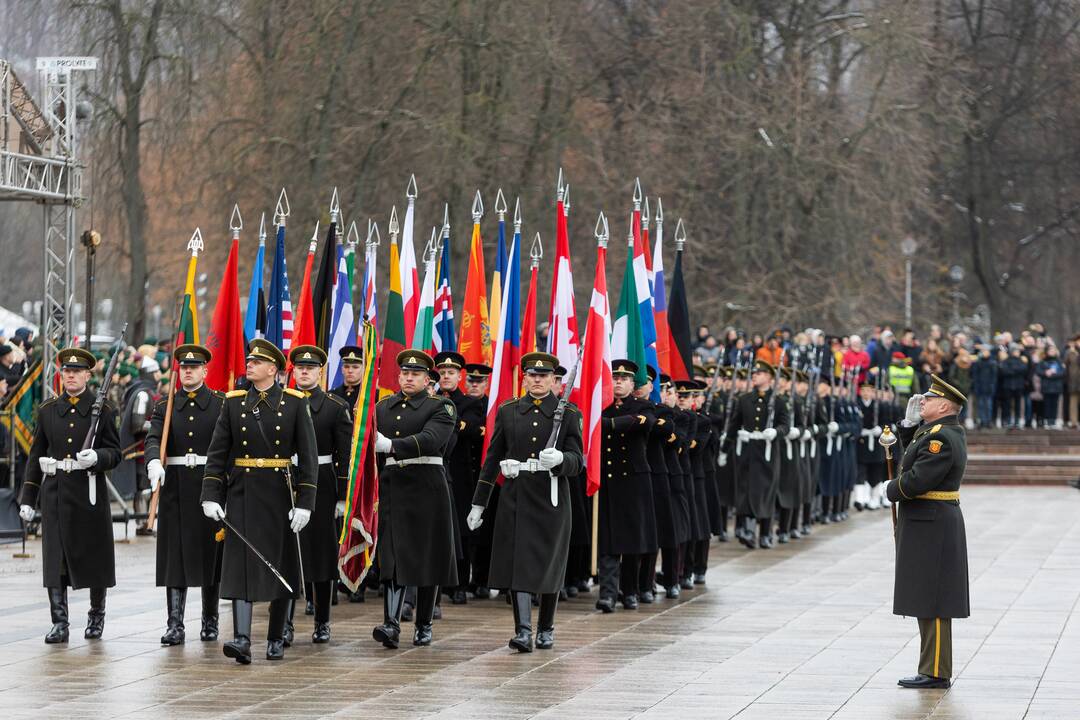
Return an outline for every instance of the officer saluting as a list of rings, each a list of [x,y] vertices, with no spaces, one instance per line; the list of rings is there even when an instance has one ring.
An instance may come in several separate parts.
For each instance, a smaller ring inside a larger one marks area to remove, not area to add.
[[[42,403],[20,495],[20,515],[27,523],[34,518],[34,505],[40,505],[42,520],[43,585],[47,588],[53,625],[44,641],[50,644],[67,642],[69,635],[67,588],[90,588],[90,608],[84,638],[101,638],[104,624],[106,588],[116,585],[111,509],[103,472],[116,466],[121,458],[115,412],[107,403],[102,408],[97,432],[92,449],[79,450],[91,428],[94,397],[85,390],[97,358],[82,348],[68,348],[60,351],[62,395]]]
[[[336,395],[324,392],[318,384],[327,359],[325,352],[316,346],[302,345],[291,349],[290,356],[296,388],[307,397],[314,427],[318,454],[318,488],[311,520],[300,534],[301,547],[305,581],[311,585],[314,604],[315,627],[312,637],[312,643],[325,643],[330,641],[330,607],[334,583],[338,577],[338,536],[336,517],[339,508],[343,512],[350,458],[352,427],[350,409],[345,400]]]
[[[546,447],[555,426],[555,414],[560,402],[551,391],[558,359],[549,353],[533,352],[521,357],[528,396],[501,404],[467,521],[473,531],[482,523],[482,514],[500,472],[508,482],[503,486],[495,519],[490,575],[491,585],[509,589],[515,620],[515,634],[508,646],[521,652],[532,651],[531,594],[541,595],[536,648],[547,649],[553,647],[555,609],[564,580],[571,530],[570,478],[582,471],[582,420],[577,408],[567,405],[554,446]],[[553,505],[552,485],[558,494]]]
[[[146,440],[147,473],[152,489],[159,492],[156,558],[156,585],[167,589],[168,626],[161,640],[162,645],[178,645],[185,641],[184,615],[188,587],[200,587],[202,598],[202,624],[200,640],[209,641],[218,639],[218,587],[221,544],[215,539],[222,523],[205,517],[201,510],[200,497],[207,450],[225,395],[209,389],[204,383],[211,352],[201,345],[185,344],[177,347],[173,353],[180,385],[175,394],[166,447],[167,456],[164,466],[159,458],[168,403],[164,399],[154,407]]]
[[[908,402],[905,418],[900,422],[899,437],[905,448],[899,475],[886,486],[889,501],[900,503],[896,530],[896,563],[893,613],[918,618],[921,640],[919,671],[917,675],[901,679],[898,685],[911,688],[949,688],[952,670],[951,619],[969,617],[968,570],[965,525],[959,502],[959,491],[967,460],[966,435],[957,415],[966,401],[965,395],[935,375],[931,375],[931,388],[923,395],[913,395]]]
[[[204,515],[219,521],[227,516],[234,527],[278,569],[295,591],[290,592],[232,531],[225,534],[221,588],[221,596],[233,600],[234,639],[223,646],[224,654],[242,664],[251,663],[250,639],[253,601],[270,601],[266,659],[279,660],[284,658],[284,633],[289,603],[301,587],[297,540],[292,536],[306,526],[315,503],[318,473],[316,440],[307,399],[301,391],[281,387],[276,381],[277,373],[285,368],[286,360],[280,349],[264,339],[249,342],[246,369],[248,389],[227,392],[208,450],[201,497]],[[296,456],[296,474],[292,474],[292,456]]]
[[[384,585],[384,623],[373,629],[373,638],[389,648],[397,648],[400,640],[400,619],[406,586],[417,586],[413,645],[424,646],[432,642],[432,624],[438,587],[457,585],[456,563],[450,493],[443,469],[443,458],[457,423],[456,409],[451,401],[430,395],[428,389],[429,372],[435,367],[432,359],[424,350],[403,350],[397,357],[400,391],[380,401],[376,407],[376,451],[382,458],[379,475],[379,521],[380,535],[377,553],[381,579]]]

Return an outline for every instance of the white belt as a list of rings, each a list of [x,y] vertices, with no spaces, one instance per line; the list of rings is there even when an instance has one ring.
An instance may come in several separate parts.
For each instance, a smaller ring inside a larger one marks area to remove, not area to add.
[[[61,460],[57,460],[57,469],[62,470],[67,473],[71,473],[81,469],[78,465],[77,461],[73,458],[66,458]]]
[[[443,458],[435,456],[423,456],[419,457],[399,460],[391,457],[386,459],[386,465],[391,466],[426,465],[443,465]]]
[[[332,455],[321,455],[317,456],[318,465],[325,465],[332,464],[333,460]],[[298,455],[292,455],[290,459],[293,465],[298,465]]]
[[[521,466],[520,470],[524,472],[549,472],[540,466],[540,461],[535,458],[530,458],[530,459],[519,461]]]
[[[166,457],[166,466],[180,466],[191,468],[207,464],[207,456],[199,455],[192,453],[188,453],[182,456]]]

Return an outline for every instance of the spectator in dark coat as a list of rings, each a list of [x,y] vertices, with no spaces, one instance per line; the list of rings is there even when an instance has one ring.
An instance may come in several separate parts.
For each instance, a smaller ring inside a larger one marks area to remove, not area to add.
[[[1052,345],[1046,349],[1045,356],[1035,367],[1035,373],[1039,378],[1043,397],[1041,422],[1044,427],[1057,427],[1059,403],[1065,390],[1065,367],[1060,358],[1057,348]]]
[[[998,362],[988,347],[984,347],[980,351],[978,358],[971,366],[971,389],[976,398],[977,406],[977,420],[980,428],[989,428],[993,426],[994,417],[995,397],[998,385]]]
[[[1019,346],[1014,344],[1005,358],[999,365],[999,382],[1003,400],[1002,411],[1002,419],[1004,424],[1014,428],[1024,425],[1024,397],[1027,385],[1028,365],[1027,360]]]

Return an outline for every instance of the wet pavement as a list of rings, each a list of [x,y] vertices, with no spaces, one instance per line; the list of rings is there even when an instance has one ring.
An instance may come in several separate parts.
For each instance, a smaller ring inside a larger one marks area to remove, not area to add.
[[[116,545],[119,586],[110,592],[104,640],[82,640],[88,591],[72,592],[72,640],[68,646],[45,646],[42,639],[49,626],[47,599],[40,585],[40,547],[30,544],[34,559],[12,559],[13,545],[0,548],[0,717],[253,718],[323,717],[500,719],[505,718],[765,718],[787,720],[902,718],[1080,718],[1080,494],[1071,488],[970,487],[962,491],[970,554],[972,618],[954,623],[956,681],[949,692],[898,689],[896,679],[915,672],[919,643],[915,620],[891,615],[892,541],[888,511],[856,513],[844,524],[817,528],[811,537],[766,551],[713,543],[707,583],[680,598],[606,616],[592,609],[595,593],[560,604],[555,649],[522,656],[505,648],[513,627],[509,608],[499,599],[452,606],[444,596],[444,619],[436,622],[434,646],[387,651],[370,639],[371,627],[381,619],[381,600],[369,592],[367,603],[335,606],[331,644],[310,644],[311,618],[297,615],[298,640],[281,663],[262,660],[265,606],[256,611],[255,662],[246,668],[222,657],[220,643],[198,642],[198,592],[189,597],[188,644],[171,649],[158,645],[165,621],[164,590],[153,587],[153,539]],[[223,602],[221,629],[229,635],[232,618]]]

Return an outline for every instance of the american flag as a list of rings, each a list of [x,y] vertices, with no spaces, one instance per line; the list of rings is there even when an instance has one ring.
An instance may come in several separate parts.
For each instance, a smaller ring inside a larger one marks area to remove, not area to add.
[[[293,317],[287,273],[285,254],[285,226],[280,224],[277,228],[276,247],[268,300],[266,338],[286,353],[290,350],[293,333]]]

